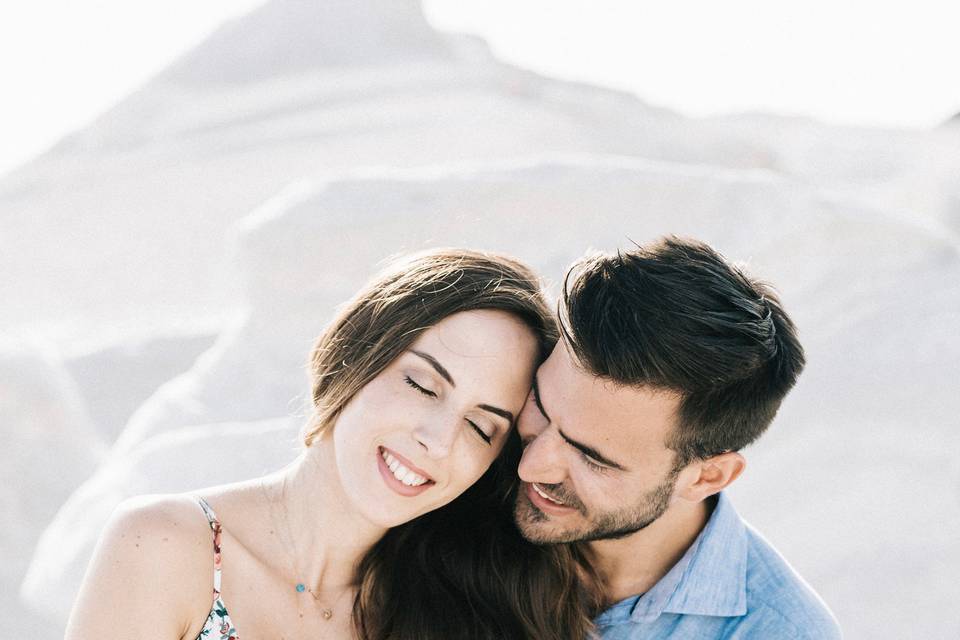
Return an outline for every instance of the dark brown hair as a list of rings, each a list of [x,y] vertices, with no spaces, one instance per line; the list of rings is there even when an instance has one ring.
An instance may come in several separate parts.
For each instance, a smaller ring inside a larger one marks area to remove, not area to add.
[[[592,606],[576,574],[580,563],[575,551],[561,546],[541,548],[525,540],[514,525],[513,510],[521,445],[516,429],[512,430],[501,454],[477,483],[449,504],[390,530],[362,559],[357,572],[358,593],[353,607],[355,631],[362,640],[497,639],[577,639],[589,637]],[[535,274],[523,264],[506,256],[451,248],[416,254],[395,262],[379,274],[344,307],[318,341],[310,358],[314,415],[303,438],[308,447],[336,423],[337,416],[353,396],[403,352],[427,329],[453,313],[478,309],[500,310],[513,314],[529,326],[539,343],[539,359],[544,359],[557,339],[555,323]]]
[[[794,326],[770,286],[752,279],[703,242],[669,236],[653,244],[612,255],[593,255],[582,259],[567,273],[561,305],[561,331],[582,366],[592,373],[626,385],[646,385],[678,392],[682,395],[676,426],[666,445],[676,452],[678,465],[743,448],[760,436],[772,421],[785,395],[793,387],[806,361]]]

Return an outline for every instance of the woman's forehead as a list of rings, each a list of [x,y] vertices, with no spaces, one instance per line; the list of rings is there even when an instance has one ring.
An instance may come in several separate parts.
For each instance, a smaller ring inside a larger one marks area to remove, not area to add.
[[[413,343],[411,349],[433,349],[437,353],[430,353],[436,358],[447,357],[457,359],[497,359],[505,357],[523,357],[532,347],[534,340],[532,332],[524,323],[515,316],[504,311],[492,310],[473,310],[456,313],[443,319],[433,326],[425,330]]]

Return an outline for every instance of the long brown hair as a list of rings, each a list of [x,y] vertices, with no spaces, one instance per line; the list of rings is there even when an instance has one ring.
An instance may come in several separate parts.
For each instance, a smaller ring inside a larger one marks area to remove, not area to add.
[[[501,454],[477,483],[449,504],[391,530],[363,556],[357,571],[357,594],[353,608],[354,627],[361,640],[506,639],[576,640],[589,637],[594,603],[578,578],[578,556],[570,546],[536,546],[522,538],[514,523],[513,512],[521,445],[516,429],[512,430]],[[330,429],[349,400],[416,340],[421,333],[447,316],[463,311],[483,309],[507,311],[529,326],[539,342],[540,359],[545,358],[557,338],[555,323],[536,276],[527,266],[507,256],[459,249],[441,249],[415,254],[390,265],[362,289],[341,311],[319,339],[310,358],[314,415],[303,437],[308,447]]]

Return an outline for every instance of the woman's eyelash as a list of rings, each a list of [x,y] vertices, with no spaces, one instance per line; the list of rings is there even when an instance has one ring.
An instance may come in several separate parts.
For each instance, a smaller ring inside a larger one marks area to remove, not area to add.
[[[433,398],[437,397],[436,393],[420,385],[409,376],[404,376],[404,380],[406,384],[415,389],[423,395]],[[487,444],[491,444],[492,437],[484,432],[478,425],[467,418],[467,422],[483,440]]]
[[[480,427],[471,420],[467,419],[467,421],[471,426],[477,433],[487,444],[491,444],[491,436],[487,435]]]
[[[412,378],[408,376],[404,376],[404,379],[407,384],[421,393],[426,396],[434,398],[438,396],[436,393],[430,390],[423,387],[415,382]]]

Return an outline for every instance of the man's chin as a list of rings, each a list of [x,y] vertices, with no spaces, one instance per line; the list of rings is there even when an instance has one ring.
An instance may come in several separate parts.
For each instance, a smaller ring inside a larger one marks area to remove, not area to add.
[[[528,541],[535,544],[556,544],[574,542],[584,537],[584,532],[563,527],[550,516],[537,509],[528,502],[518,501],[514,514],[517,527],[523,537]]]
[[[518,520],[517,527],[523,537],[529,542],[539,545],[584,542],[584,543],[609,540],[619,540],[629,537],[644,528],[643,526],[631,526],[618,529],[602,529],[596,528],[591,530],[577,529],[564,529],[552,523],[538,523],[522,522]]]
[[[555,544],[623,539],[632,535],[643,529],[657,519],[661,514],[635,520],[617,521],[600,524],[582,520],[578,528],[575,521],[561,524],[558,517],[546,514],[528,501],[518,499],[514,512],[515,522],[522,536],[528,541],[535,544]]]
[[[559,544],[575,542],[581,539],[581,537],[570,532],[562,531],[551,531],[541,527],[527,528],[520,526],[519,529],[522,535],[527,541],[537,545]]]

